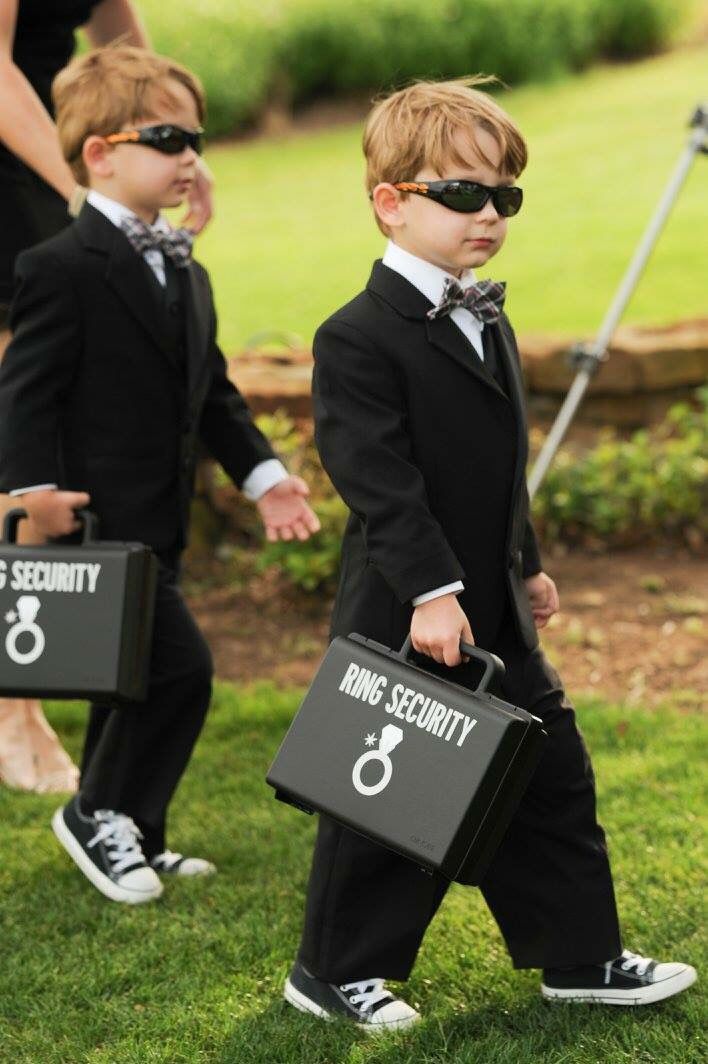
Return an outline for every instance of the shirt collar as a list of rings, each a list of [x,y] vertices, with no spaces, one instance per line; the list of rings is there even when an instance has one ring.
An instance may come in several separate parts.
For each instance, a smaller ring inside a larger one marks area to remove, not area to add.
[[[446,279],[458,280],[441,268],[412,254],[389,240],[382,260],[384,265],[401,275],[418,289],[433,305],[437,305],[441,300]],[[474,272],[470,269],[464,271],[458,282],[464,288],[476,281]]]
[[[119,228],[124,218],[133,218],[137,217],[133,211],[123,204],[91,188],[87,196],[87,202],[106,217],[110,221]],[[164,217],[160,213],[151,228],[157,231],[168,231],[171,227]]]

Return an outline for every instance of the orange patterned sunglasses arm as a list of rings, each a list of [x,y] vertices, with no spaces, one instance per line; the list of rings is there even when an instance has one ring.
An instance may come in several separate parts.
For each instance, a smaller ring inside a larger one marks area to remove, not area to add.
[[[107,142],[112,143],[134,142],[139,140],[140,135],[140,131],[136,130],[130,131],[122,132],[109,135],[104,138]]]
[[[397,182],[392,186],[398,190],[405,191],[428,193],[429,189],[428,184],[415,182]]]

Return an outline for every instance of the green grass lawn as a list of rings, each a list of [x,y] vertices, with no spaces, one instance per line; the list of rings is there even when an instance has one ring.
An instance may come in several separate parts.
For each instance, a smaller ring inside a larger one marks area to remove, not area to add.
[[[687,139],[686,123],[695,104],[706,94],[707,50],[694,48],[631,64],[600,67],[556,83],[520,88],[502,95],[501,102],[518,121],[530,144],[530,164],[521,182],[527,195],[522,213],[512,221],[506,246],[488,268],[489,275],[509,280],[508,309],[517,330],[593,334],[600,321]],[[372,261],[384,247],[364,195],[359,123],[284,139],[211,146],[207,157],[217,179],[217,216],[198,244],[198,254],[211,271],[216,289],[222,345],[228,353],[236,352],[252,334],[264,329],[295,330],[308,344],[317,324],[364,286]],[[708,230],[705,194],[708,158],[699,155],[626,317],[628,321],[659,323],[708,313],[704,261]]]
[[[513,973],[495,926],[476,891],[454,886],[426,941],[405,995],[425,1013],[425,1022],[415,1030],[375,1042],[342,1025],[324,1025],[283,1005],[279,993],[297,944],[314,822],[274,801],[263,781],[265,769],[298,702],[298,693],[261,685],[248,689],[220,686],[206,731],[175,802],[170,841],[172,846],[213,857],[221,871],[211,881],[171,883],[159,903],[133,909],[109,903],[88,885],[55,842],[48,825],[56,799],[0,791],[0,909],[2,957],[0,972],[0,1062],[17,1064],[434,1064],[698,1064],[707,1058],[705,1001],[700,985],[673,1001],[636,1011],[587,1006],[552,1006],[539,1000],[537,972]],[[584,700],[578,711],[598,769],[600,814],[609,834],[627,945],[638,950],[706,967],[705,939],[701,939],[703,876],[700,864],[701,741],[705,750],[706,726],[700,717],[667,708],[651,713]],[[80,706],[50,706],[49,715],[74,754],[78,752],[84,719]]]

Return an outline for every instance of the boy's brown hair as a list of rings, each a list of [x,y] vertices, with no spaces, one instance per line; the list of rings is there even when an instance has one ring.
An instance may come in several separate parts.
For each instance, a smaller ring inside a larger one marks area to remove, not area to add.
[[[477,86],[497,82],[493,76],[477,75],[448,81],[418,81],[377,101],[368,117],[363,134],[363,149],[366,160],[366,187],[369,194],[381,182],[395,183],[412,179],[425,165],[431,165],[439,175],[450,162],[469,166],[470,160],[461,157],[454,138],[459,131],[467,134],[480,158],[487,163],[491,162],[480,148],[475,137],[475,128],[484,129],[494,137],[501,150],[501,164],[503,171],[517,177],[527,164],[527,147],[521,132],[509,116],[488,93],[479,91]],[[379,228],[386,234],[388,229],[376,218]]]
[[[177,81],[190,91],[194,98],[200,122],[205,118],[205,97],[203,88],[197,76],[176,61],[144,49],[119,43],[92,51],[74,59],[55,78],[52,87],[58,133],[63,154],[79,184],[88,184],[88,177],[82,157],[82,146],[89,135],[107,136],[121,130],[122,126],[157,118],[158,105],[171,102],[170,81]]]

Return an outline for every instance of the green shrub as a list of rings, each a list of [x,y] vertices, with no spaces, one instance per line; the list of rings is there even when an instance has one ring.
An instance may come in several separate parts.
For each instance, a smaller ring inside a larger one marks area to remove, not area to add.
[[[580,456],[572,447],[561,448],[534,501],[534,523],[546,545],[556,542],[612,546],[633,544],[652,538],[681,536],[689,526],[699,528],[706,511],[706,485],[708,481],[708,387],[697,391],[698,408],[682,403],[672,407],[663,423],[650,430],[639,430],[628,440],[617,439],[609,430],[595,447]],[[258,564],[261,569],[276,564],[291,583],[305,591],[332,590],[337,582],[341,539],[349,511],[332,489],[318,464],[311,433],[288,431],[287,419],[274,425],[280,451],[290,453],[289,465],[314,483],[315,507],[322,523],[322,531],[306,542],[266,544]]]
[[[203,82],[207,97],[207,128],[210,135],[225,134],[250,123],[262,110],[272,85],[275,60],[276,7],[240,0],[237,4],[223,0],[199,0],[199,4],[186,2],[166,3],[162,0],[141,0],[140,10],[146,21],[155,50],[173,57],[195,71]]]
[[[458,76],[479,71],[494,73],[512,85],[584,67],[595,58],[641,56],[666,45],[685,8],[686,0],[457,0],[238,0],[202,0],[169,5],[160,0],[142,0],[141,6],[156,49],[174,56],[196,70],[204,82],[209,100],[209,133],[224,134],[257,120],[271,97],[293,105],[319,96],[386,89],[418,77]]]
[[[691,526],[699,526],[705,511],[708,476],[708,387],[697,391],[699,406],[697,410],[686,404],[676,404],[670,411],[662,425],[652,430],[639,430],[628,440],[619,440],[610,433],[594,448],[580,457],[567,448],[561,450],[534,500],[534,515],[540,532],[547,541],[582,542],[590,538],[603,540],[607,544],[638,541],[660,535],[676,536]]]

